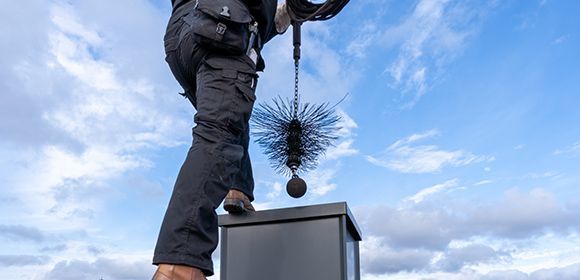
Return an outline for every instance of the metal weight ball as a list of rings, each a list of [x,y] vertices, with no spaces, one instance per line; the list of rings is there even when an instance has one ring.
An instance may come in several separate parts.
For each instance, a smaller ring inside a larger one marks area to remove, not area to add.
[[[287,186],[287,192],[291,197],[295,198],[299,198],[303,196],[306,192],[307,188],[306,182],[302,179],[295,175],[288,181]]]

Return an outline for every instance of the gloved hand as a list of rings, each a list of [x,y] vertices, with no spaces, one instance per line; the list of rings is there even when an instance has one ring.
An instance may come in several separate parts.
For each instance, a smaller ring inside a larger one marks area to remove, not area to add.
[[[277,6],[277,8],[275,16],[275,26],[278,33],[281,34],[285,32],[288,28],[291,22],[291,19],[288,12],[288,8],[285,1]]]

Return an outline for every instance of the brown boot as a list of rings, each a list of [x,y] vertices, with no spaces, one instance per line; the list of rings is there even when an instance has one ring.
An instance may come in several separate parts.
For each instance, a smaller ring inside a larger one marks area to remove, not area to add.
[[[152,280],[207,280],[203,273],[200,269],[193,267],[183,265],[163,264],[159,264],[157,270],[153,276]]]
[[[239,214],[248,211],[255,211],[255,210],[251,203],[249,199],[245,194],[240,191],[233,189],[231,189],[227,195],[224,202],[224,209],[231,214]]]

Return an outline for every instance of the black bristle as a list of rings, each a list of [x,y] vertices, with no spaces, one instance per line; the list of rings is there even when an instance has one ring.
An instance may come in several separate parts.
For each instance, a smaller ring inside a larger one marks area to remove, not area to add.
[[[300,104],[295,116],[294,111],[294,106],[288,99],[285,103],[281,98],[273,99],[273,105],[259,104],[254,111],[252,119],[253,133],[257,143],[262,147],[275,169],[280,173],[290,175],[291,171],[289,167],[294,163],[302,171],[307,171],[313,169],[317,166],[319,156],[321,156],[337,137],[335,134],[338,129],[337,125],[340,119],[335,113],[332,107],[327,103],[314,106],[308,103]]]

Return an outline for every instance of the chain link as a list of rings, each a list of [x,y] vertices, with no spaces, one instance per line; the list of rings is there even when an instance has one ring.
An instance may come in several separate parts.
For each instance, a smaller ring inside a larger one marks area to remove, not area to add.
[[[299,79],[299,60],[297,59],[295,59],[295,83],[294,94],[293,115],[294,113],[293,117],[296,118],[297,118],[298,113],[299,99],[298,91]]]

